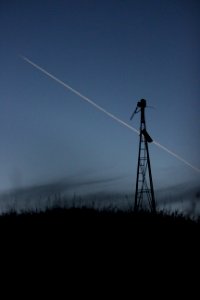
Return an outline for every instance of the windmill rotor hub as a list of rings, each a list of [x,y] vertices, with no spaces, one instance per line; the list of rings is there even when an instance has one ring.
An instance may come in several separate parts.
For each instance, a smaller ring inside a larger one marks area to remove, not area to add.
[[[138,100],[137,107],[144,108],[146,107],[146,100],[145,99],[141,99],[139,102]]]

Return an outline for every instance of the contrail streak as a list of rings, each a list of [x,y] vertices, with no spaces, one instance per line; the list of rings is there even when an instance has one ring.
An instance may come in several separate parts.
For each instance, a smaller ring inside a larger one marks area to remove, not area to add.
[[[116,121],[132,130],[133,131],[139,134],[139,131],[133,127],[129,125],[109,112],[100,106],[98,105],[90,99],[79,92],[71,87],[61,80],[51,74],[44,69],[39,66],[31,61],[27,58],[23,56],[21,56],[24,60],[39,70],[54,80],[64,86],[64,87],[80,97],[84,100],[91,104],[93,106],[107,115]]]
[[[184,159],[175,153],[159,143],[155,141],[153,141],[154,144],[165,151],[173,156],[184,163],[188,166],[190,167],[194,170],[200,173],[200,169],[196,167],[190,163],[188,162]]]
[[[139,131],[133,127],[123,121],[100,106],[90,99],[71,87],[67,84],[50,73],[41,67],[24,56],[21,56],[21,58],[34,67],[39,70],[43,73],[69,90],[90,104],[94,107],[110,117],[111,118],[115,120],[117,122],[131,130],[138,134],[139,134]],[[200,173],[200,169],[196,167],[175,153],[159,143],[155,141],[153,141],[154,144],[163,150],[176,158],[185,164],[190,167],[194,170]]]

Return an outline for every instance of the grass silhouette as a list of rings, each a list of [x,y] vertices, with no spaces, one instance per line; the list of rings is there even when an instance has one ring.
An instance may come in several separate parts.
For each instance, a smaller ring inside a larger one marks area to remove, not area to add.
[[[169,212],[161,210],[156,213],[152,213],[147,210],[141,210],[136,213],[130,205],[131,198],[127,195],[123,197],[119,194],[113,195],[106,195],[102,194],[85,198],[74,195],[72,199],[61,196],[58,194],[42,198],[44,202],[34,202],[39,205],[34,208],[25,204],[30,202],[23,202],[24,208],[24,210],[16,209],[18,203],[16,199],[16,205],[8,211],[3,213],[0,217],[0,237],[4,236],[12,241],[20,239],[22,244],[29,239],[31,243],[39,244],[38,240],[42,242],[46,240],[69,245],[78,243],[81,248],[86,244],[90,244],[94,242],[104,245],[113,243],[119,245],[120,244],[128,245],[142,243],[147,241],[151,244],[163,240],[164,242],[169,241],[172,245],[172,240],[176,241],[181,238],[184,243],[194,235],[193,241],[198,240],[200,225],[200,219],[195,220],[178,212]],[[119,203],[126,204],[125,206],[114,206]]]
[[[192,249],[192,256],[198,257],[198,250],[200,226],[200,221],[191,219],[177,212],[173,213],[167,213],[163,211],[152,213],[148,211],[142,210],[136,213],[130,209],[126,211],[114,209],[97,209],[85,207],[79,208],[63,208],[56,207],[43,211],[31,211],[18,214],[14,211],[0,216],[0,225],[1,249],[4,248],[6,252],[11,251],[11,257],[17,252],[21,256],[26,255],[31,259],[35,257],[44,258],[51,253],[49,260],[51,266],[52,257],[56,262],[60,261],[61,266],[65,260],[65,262],[80,266],[83,264],[86,271],[88,260],[92,265],[95,260],[96,267],[101,265],[102,260],[105,268],[112,262],[113,266],[118,267],[120,262],[123,266],[125,261],[127,266],[131,263],[134,267],[139,256],[142,263],[152,259],[159,261],[158,257],[163,255],[173,257],[179,257],[181,253],[188,255],[187,248]]]
[[[115,209],[111,207],[109,208],[100,209],[85,207],[77,207],[65,208],[55,207],[46,209],[46,211],[25,211],[21,213],[17,213],[13,210],[0,216],[0,226],[7,225],[27,224],[32,225],[43,224],[57,226],[61,225],[66,226],[70,225],[79,226],[86,226],[89,224],[93,226],[103,225],[110,226],[118,226],[123,227],[129,230],[139,227],[148,229],[151,228],[165,228],[196,228],[200,229],[200,219],[194,220],[189,217],[177,212],[173,212],[158,211],[157,213],[153,213],[147,210],[141,210],[136,213],[132,209],[126,210]]]

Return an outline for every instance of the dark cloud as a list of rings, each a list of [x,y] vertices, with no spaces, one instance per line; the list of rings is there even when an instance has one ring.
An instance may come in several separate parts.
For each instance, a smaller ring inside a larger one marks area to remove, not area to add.
[[[199,198],[200,190],[200,186],[196,185],[184,184],[180,184],[178,185],[170,186],[167,188],[163,188],[156,191],[158,199],[159,199],[159,203],[168,202],[166,203],[171,203],[188,202],[194,199],[198,200]]]
[[[0,208],[1,212],[7,211],[13,209],[17,211],[25,210],[44,209],[57,205],[63,206],[70,205],[74,206],[87,205],[92,205],[97,208],[104,207],[117,207],[129,209],[134,205],[134,193],[120,191],[111,189],[110,186],[119,186],[121,180],[123,180],[125,176],[120,176],[105,178],[96,177],[80,178],[83,176],[77,176],[70,178],[62,179],[55,181],[23,188],[10,190],[6,193],[0,195]],[[171,210],[175,209],[186,212],[192,215],[199,214],[200,212],[200,189],[198,185],[194,185],[187,183],[167,187],[155,191],[157,204],[160,209],[167,209]]]
[[[56,204],[62,199],[60,198],[70,199],[74,198],[77,194],[76,202],[78,198],[84,195],[88,196],[92,194],[99,195],[99,190],[106,191],[106,186],[110,187],[109,186],[124,178],[124,176],[119,176],[107,178],[98,178],[98,177],[82,179],[78,177],[57,180],[57,181],[20,188],[13,189],[3,193],[0,196],[0,207],[1,211],[6,211],[11,209],[18,210],[34,209],[37,208],[39,209],[44,208],[45,210],[45,205],[50,206]],[[76,203],[73,204],[76,205]]]
[[[161,209],[172,210],[176,210],[183,213],[191,216],[192,217],[196,217],[200,215],[200,186],[196,184],[197,185],[187,183],[174,186],[176,185],[156,191],[158,207]]]

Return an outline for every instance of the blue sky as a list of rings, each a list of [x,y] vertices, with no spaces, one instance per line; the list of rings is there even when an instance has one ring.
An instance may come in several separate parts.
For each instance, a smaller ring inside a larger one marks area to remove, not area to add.
[[[76,178],[86,180],[102,180],[102,185],[98,185],[98,190],[134,191],[138,148],[138,136],[115,122],[83,101],[78,97],[44,75],[21,59],[19,55],[24,55],[126,122],[139,129],[139,115],[135,116],[132,122],[129,121],[130,116],[140,98],[145,98],[148,104],[156,108],[147,110],[147,127],[152,138],[175,152],[197,167],[200,168],[199,143],[200,121],[199,117],[200,75],[200,45],[199,41],[200,31],[200,2],[195,0],[131,1],[91,1],[87,0],[65,1],[3,1],[0,5],[0,38],[1,42],[0,53],[1,66],[0,75],[0,135],[1,139],[0,156],[0,190],[37,184],[67,178]],[[156,189],[165,188],[182,184],[191,185],[198,185],[200,181],[199,174],[154,145],[150,145],[150,152],[154,185]]]

